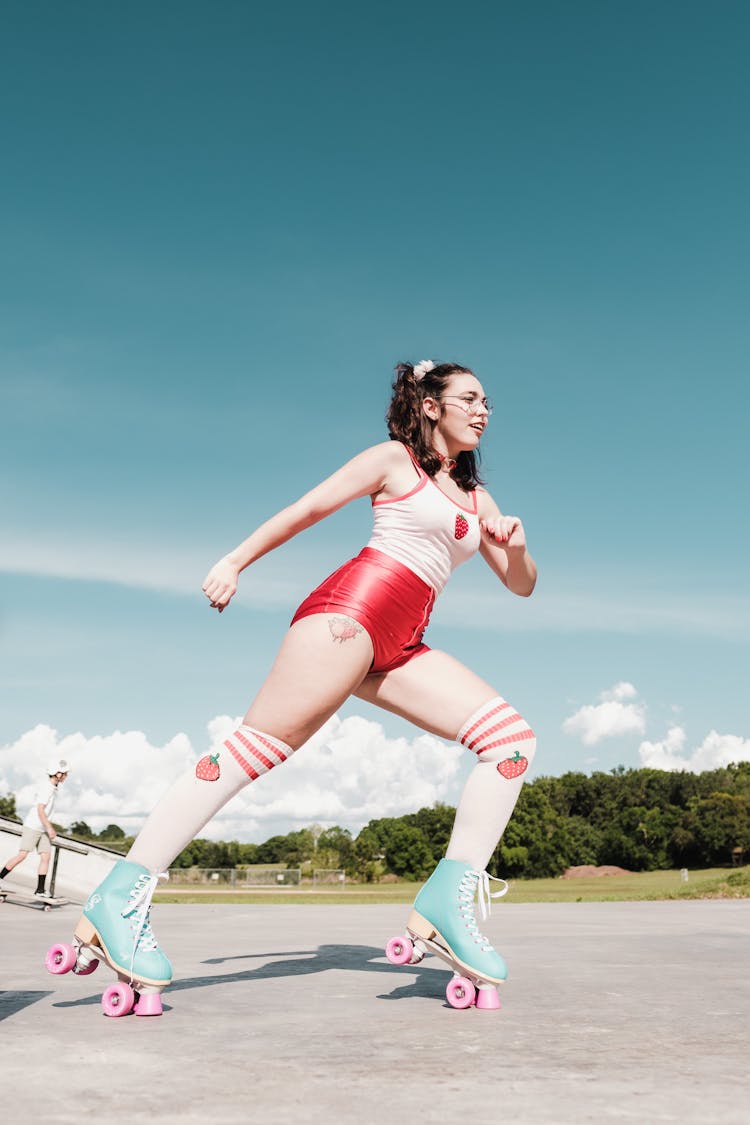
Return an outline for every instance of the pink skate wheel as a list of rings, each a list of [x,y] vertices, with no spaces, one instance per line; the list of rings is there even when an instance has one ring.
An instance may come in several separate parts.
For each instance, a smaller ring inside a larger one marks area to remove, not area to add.
[[[133,989],[127,983],[120,981],[108,987],[103,994],[101,1002],[104,1014],[111,1017],[119,1017],[128,1014],[133,1007],[135,998]]]
[[[149,993],[141,993],[133,1009],[136,1016],[161,1016],[163,1011],[160,992]]]
[[[409,963],[413,952],[413,945],[411,940],[407,937],[393,937],[388,941],[385,951],[387,959],[392,963],[396,965],[401,965]]]
[[[500,999],[497,988],[493,986],[489,987],[484,987],[480,986],[477,993],[476,1004],[476,1008],[484,1010],[498,1010],[501,1006]]]
[[[46,954],[45,965],[48,971],[53,974],[58,975],[69,972],[74,966],[76,961],[76,951],[73,946],[65,943],[58,943],[50,948]]]
[[[450,1006],[457,1009],[464,1009],[469,1007],[475,1002],[476,994],[476,990],[472,982],[466,978],[458,976],[452,979],[449,983],[446,990],[446,997]]]

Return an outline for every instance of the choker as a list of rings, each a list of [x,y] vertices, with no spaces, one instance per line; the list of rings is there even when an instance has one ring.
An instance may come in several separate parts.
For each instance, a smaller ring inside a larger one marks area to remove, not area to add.
[[[441,469],[451,473],[456,468],[456,459],[447,457],[439,453],[437,455],[441,463]]]

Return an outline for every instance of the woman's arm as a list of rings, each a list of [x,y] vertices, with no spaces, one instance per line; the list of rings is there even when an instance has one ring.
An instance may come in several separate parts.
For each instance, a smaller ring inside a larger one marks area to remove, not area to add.
[[[532,593],[536,583],[537,573],[536,565],[527,548],[524,528],[519,516],[503,516],[490,494],[479,488],[477,494],[480,528],[482,535],[480,550],[483,558],[508,589],[515,594],[526,597]]]
[[[221,612],[227,605],[236,591],[239,573],[264,555],[338,510],[352,500],[379,492],[384,486],[390,473],[395,467],[403,465],[403,450],[398,442],[385,442],[363,451],[302,497],[267,520],[246,539],[214,565],[207,576],[202,587],[212,606]]]

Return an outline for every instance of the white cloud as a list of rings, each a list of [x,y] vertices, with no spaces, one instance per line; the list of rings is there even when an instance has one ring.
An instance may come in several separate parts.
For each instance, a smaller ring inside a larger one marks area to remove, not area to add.
[[[185,734],[178,733],[162,747],[153,746],[142,731],[129,731],[89,737],[80,732],[62,736],[49,726],[41,724],[21,735],[17,742],[0,748],[0,792],[14,792],[19,815],[24,815],[33,802],[36,791],[46,780],[47,762],[65,759],[70,765],[70,775],[61,787],[55,811],[59,823],[86,820],[92,827],[101,828],[111,821],[126,827],[143,817],[176,776],[189,765],[194,756],[189,740]]]
[[[388,737],[379,723],[357,716],[334,717],[287,763],[246,788],[199,834],[210,839],[260,840],[315,822],[341,825],[355,832],[372,818],[401,815],[441,801],[456,803],[466,751],[424,733],[412,739]],[[55,812],[59,824],[82,819],[97,831],[114,822],[130,833],[136,832],[160,797],[184,771],[190,769],[208,747],[194,748],[185,734],[178,733],[162,746],[154,746],[140,730],[88,737],[80,733],[64,736],[41,724],[0,749],[0,793],[14,792],[21,816],[30,808],[39,785],[45,781],[47,760],[64,758],[70,763],[71,773],[62,787]],[[240,721],[227,715],[214,717],[208,724],[208,745],[214,750]]]
[[[685,730],[679,726],[672,726],[668,731],[664,739],[656,742],[644,741],[639,748],[641,766],[665,770],[686,770],[692,772],[702,772],[742,761],[750,761],[750,740],[737,735],[721,734],[714,730],[710,731],[701,744],[690,752],[684,753],[687,740]]]
[[[563,722],[562,729],[567,734],[580,737],[584,745],[592,746],[606,738],[633,733],[642,734],[645,730],[645,705],[637,702],[622,702],[637,698],[637,691],[633,685],[625,681],[620,681],[610,689],[600,694],[601,703],[585,705]]]
[[[631,683],[624,681],[620,681],[609,691],[603,692],[600,698],[604,700],[611,699],[619,701],[636,698],[638,693],[635,687]]]
[[[182,549],[176,559],[169,547],[158,544],[121,543],[111,536],[88,539],[82,536],[62,541],[53,556],[31,537],[5,535],[0,551],[0,572],[17,573],[44,578],[60,578],[78,581],[99,582],[139,589],[148,589],[171,595],[200,597],[200,586],[213,559],[210,554],[189,546]],[[253,568],[253,581],[243,583],[238,599],[257,608],[290,608],[308,592],[305,578],[287,568],[273,567],[261,559]]]

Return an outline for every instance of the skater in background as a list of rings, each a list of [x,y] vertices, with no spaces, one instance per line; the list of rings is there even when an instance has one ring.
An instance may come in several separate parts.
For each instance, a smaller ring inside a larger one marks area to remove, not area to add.
[[[353,695],[405,718],[440,738],[460,741],[477,760],[459,802],[447,853],[415,902],[416,915],[449,946],[457,961],[495,984],[506,977],[505,962],[479,930],[474,914],[475,895],[487,903],[489,888],[486,866],[508,822],[537,744],[532,729],[494,687],[446,653],[429,649],[422,639],[434,601],[456,566],[478,553],[509,591],[525,598],[535,589],[536,573],[520,517],[503,515],[478,476],[477,450],[493,409],[473,371],[455,363],[399,364],[387,417],[390,440],[365,450],[293,504],[273,516],[210,569],[202,588],[212,608],[223,613],[235,594],[240,573],[263,556],[357,498],[370,496],[375,526],[367,546],[320,585],[299,607],[268,675],[240,725],[218,753],[206,756],[173,786],[153,811],[126,857],[91,896],[76,933],[79,940],[104,949],[111,964],[143,988],[157,991],[171,980],[172,969],[149,924],[150,901],[158,878],[212,817],[239,791],[288,759]],[[113,952],[127,942],[134,947],[130,967]],[[158,1014],[162,1008],[156,1002],[147,1004],[143,1014]]]
[[[39,852],[39,864],[35,897],[42,899],[50,898],[45,889],[46,876],[49,869],[51,846],[57,835],[50,818],[58,795],[59,786],[68,778],[68,763],[62,760],[48,766],[48,780],[35,794],[34,803],[23,822],[19,853],[7,860],[0,873],[0,883],[16,867],[26,859],[31,851]]]

